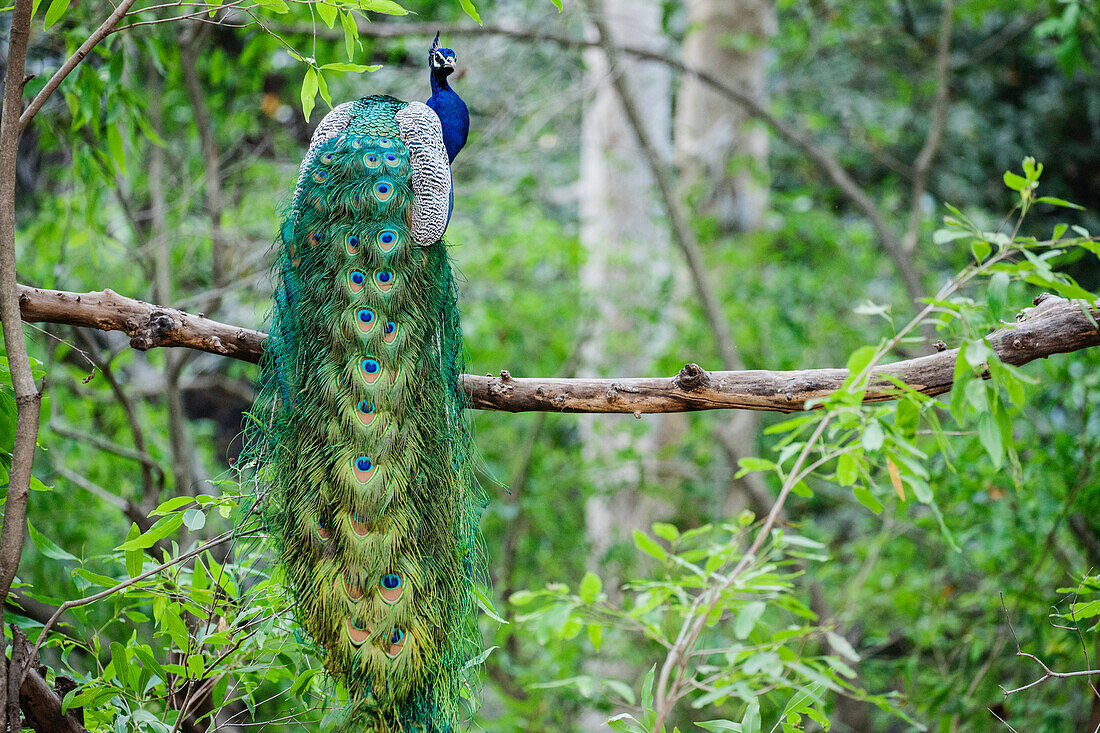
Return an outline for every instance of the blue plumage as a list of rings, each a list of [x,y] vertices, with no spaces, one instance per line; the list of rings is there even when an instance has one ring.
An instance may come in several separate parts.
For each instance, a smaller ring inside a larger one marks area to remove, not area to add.
[[[450,87],[447,78],[455,69],[456,54],[452,49],[439,47],[439,34],[437,33],[429,54],[430,78],[432,94],[427,104],[441,120],[444,144],[451,163],[466,143],[470,125],[469,113],[466,105],[456,92]]]

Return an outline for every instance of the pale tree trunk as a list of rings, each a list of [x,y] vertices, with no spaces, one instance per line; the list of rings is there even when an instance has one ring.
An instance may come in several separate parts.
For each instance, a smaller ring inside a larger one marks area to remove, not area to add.
[[[643,156],[609,74],[620,73],[644,107],[648,131],[667,151],[671,135],[671,81],[669,71],[658,64],[631,62],[625,69],[610,69],[604,52],[596,48],[585,53],[591,97],[582,120],[580,180],[580,238],[587,257],[580,277],[591,312],[587,319],[592,328],[581,352],[580,373],[600,376],[651,372],[656,358],[673,336],[673,300],[676,254],[672,249],[648,162]],[[670,502],[643,491],[643,485],[674,481],[658,463],[662,444],[675,440],[666,429],[679,421],[669,416],[647,416],[640,422],[629,416],[583,416],[581,421],[583,451],[596,492],[585,504],[586,533],[589,546],[589,566],[604,578],[604,588],[613,598],[618,595],[624,568],[605,563],[614,544],[630,542],[633,528],[643,529],[670,512]],[[661,30],[661,6],[657,0],[606,0],[591,10],[603,14],[614,39],[661,49],[666,43]],[[619,655],[605,647],[605,657],[588,663],[585,670],[594,676],[629,680],[632,671],[608,661]],[[577,731],[605,729],[606,713],[587,709],[577,720]]]
[[[752,123],[743,110],[693,77],[685,76],[678,100],[676,123],[676,147],[684,178],[698,196],[697,212],[715,217],[727,231],[751,230],[759,226],[768,202],[768,181],[767,170],[768,134],[762,125]],[[682,52],[685,66],[717,72],[724,81],[760,100],[766,95],[766,56],[768,40],[776,30],[774,0],[687,0],[689,25]]]
[[[675,121],[677,161],[680,167],[685,190],[695,213],[714,217],[725,232],[745,232],[759,227],[768,203],[767,153],[768,137],[766,129],[750,120],[742,109],[689,75],[683,78]],[[762,101],[766,93],[766,53],[769,37],[777,30],[773,0],[688,0],[689,24],[682,51],[683,61],[688,67],[715,70],[731,85]],[[760,421],[753,413],[740,413],[720,427],[730,460],[753,454]],[[758,474],[751,474],[740,481],[733,481],[723,510],[731,515],[751,505],[758,513],[767,494]]]
[[[646,123],[653,138],[666,144],[670,139],[670,75],[661,65],[631,62],[627,69],[610,70],[602,51],[595,49],[586,53],[592,96],[582,121],[580,183],[580,238],[587,254],[581,282],[594,312],[590,313],[591,334],[582,351],[581,372],[592,375],[645,373],[672,336],[671,287],[675,260],[647,163],[640,151],[608,74],[623,72],[631,88],[645,100]],[[629,537],[633,528],[647,525],[663,503],[638,495],[639,485],[654,478],[657,449],[662,420],[647,417],[642,425],[629,417],[591,416],[582,420],[586,457],[590,459],[600,492],[586,503],[586,522],[593,564],[597,566],[613,543]],[[601,8],[616,39],[628,39],[634,45],[662,47],[661,6],[654,0],[608,0]]]

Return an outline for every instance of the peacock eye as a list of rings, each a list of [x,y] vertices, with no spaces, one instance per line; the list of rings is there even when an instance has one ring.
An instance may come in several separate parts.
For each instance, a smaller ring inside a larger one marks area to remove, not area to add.
[[[365,372],[369,374],[373,374],[378,371],[379,365],[378,361],[372,358],[367,358],[362,361],[362,367]]]
[[[383,576],[381,583],[384,588],[392,590],[398,588],[401,584],[401,580],[400,576],[394,573],[390,573]]]
[[[372,403],[365,399],[358,401],[357,408],[361,413],[368,414],[374,411],[374,407]]]
[[[384,328],[384,332],[387,336],[392,333],[396,330],[396,326],[395,322],[391,321],[386,323]]]
[[[356,467],[361,471],[369,471],[373,466],[372,462],[367,456],[361,456],[356,459]]]
[[[399,644],[404,638],[405,634],[403,630],[395,628],[392,633],[391,638],[391,643],[395,644]]]
[[[360,271],[353,271],[351,274],[351,281],[356,284],[360,284],[364,282],[364,274]]]
[[[367,309],[360,309],[357,314],[359,320],[364,323],[370,323],[374,321],[374,314],[371,310]]]
[[[378,281],[382,283],[386,283],[390,282],[393,276],[391,272],[384,270],[377,273],[377,277]]]

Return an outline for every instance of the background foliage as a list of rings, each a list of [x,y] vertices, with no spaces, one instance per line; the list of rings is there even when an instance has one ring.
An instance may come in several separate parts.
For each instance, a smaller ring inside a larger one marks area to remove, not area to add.
[[[930,299],[934,337],[965,348],[954,393],[936,401],[908,394],[894,404],[860,407],[860,374],[875,362],[928,352],[921,326],[904,331],[917,310],[867,221],[801,151],[776,138],[760,176],[771,190],[763,226],[732,234],[704,214],[691,220],[747,368],[789,369],[850,364],[851,383],[812,415],[766,417],[751,459],[730,467],[712,435],[728,414],[689,415],[637,489],[664,502],[654,521],[598,555],[587,544],[585,502],[607,490],[606,466],[649,466],[634,442],[594,458],[585,416],[477,413],[474,426],[492,501],[482,522],[492,567],[483,620],[487,648],[472,718],[485,731],[587,730],[607,719],[614,730],[654,729],[660,669],[685,622],[706,622],[685,672],[696,681],[665,719],[669,730],[993,730],[1004,721],[1033,732],[1100,727],[1100,699],[1083,678],[1056,679],[1006,698],[1002,693],[1042,676],[1033,660],[1015,656],[1016,644],[1059,672],[1086,669],[1097,654],[1099,537],[1100,373],[1094,351],[1064,355],[1016,370],[993,362],[989,383],[973,377],[991,355],[980,339],[1044,291],[1081,298],[1100,285],[1095,246],[1096,212],[1035,201],[1044,195],[1092,205],[1100,195],[1100,90],[1095,83],[1100,12],[1093,1],[966,0],[955,7],[949,105],[914,256],[930,296],[962,272],[963,286]],[[233,465],[255,368],[209,355],[133,352],[123,336],[51,327],[28,331],[45,389],[30,537],[17,582],[18,622],[34,639],[54,607],[124,582],[130,585],[99,602],[71,609],[43,641],[43,662],[80,683],[67,704],[82,707],[89,730],[206,730],[266,721],[268,730],[302,730],[331,714],[337,697],[294,628],[261,541],[247,534],[138,581],[160,563],[223,536],[246,509]],[[259,329],[268,306],[270,245],[311,130],[332,102],[372,93],[426,99],[425,35],[374,38],[361,29],[416,20],[446,25],[479,19],[581,38],[584,9],[525,0],[443,3],[379,0],[329,5],[262,0],[241,26],[174,22],[136,27],[109,37],[66,83],[24,136],[18,198],[20,280],[36,286],[80,291],[106,288]],[[461,279],[470,371],[535,376],[573,373],[598,308],[581,282],[587,256],[577,224],[583,112],[591,93],[578,49],[488,33],[449,40],[463,68],[455,83],[473,111],[472,141],[455,165],[456,209],[448,234]],[[913,161],[926,138],[934,81],[928,73],[941,3],[779,1],[777,32],[766,40],[769,110],[799,126],[871,193],[892,227],[905,225]],[[101,20],[97,4],[52,0],[37,10],[29,60],[30,95]],[[672,374],[687,361],[718,365],[698,304],[688,297],[648,371]],[[745,555],[767,506],[729,511],[728,478],[737,470],[762,472],[771,491],[792,491],[781,522],[755,555]],[[685,7],[666,1],[662,27],[673,56],[689,26]],[[15,408],[8,390],[0,400],[2,445],[10,445]]]

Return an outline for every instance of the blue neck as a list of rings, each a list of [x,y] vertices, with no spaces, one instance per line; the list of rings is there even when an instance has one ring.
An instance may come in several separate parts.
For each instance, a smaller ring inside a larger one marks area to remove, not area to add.
[[[446,77],[430,73],[432,94],[431,98],[427,101],[427,105],[435,111],[441,121],[444,143],[451,163],[466,143],[469,130],[469,114],[466,105],[458,95],[449,85]]]

